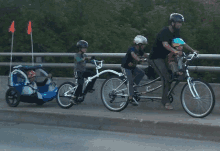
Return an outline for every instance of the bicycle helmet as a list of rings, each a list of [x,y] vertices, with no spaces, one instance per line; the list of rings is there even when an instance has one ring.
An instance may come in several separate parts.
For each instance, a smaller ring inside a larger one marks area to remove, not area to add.
[[[134,42],[136,45],[141,44],[148,44],[147,38],[141,35],[137,35],[134,39]]]
[[[184,22],[184,19],[183,15],[182,15],[178,13],[173,13],[170,15],[170,19],[169,17],[170,25],[173,21],[174,23],[179,22]]]
[[[185,44],[184,40],[180,38],[176,38],[172,40],[172,45],[173,47],[177,47]]]
[[[84,40],[79,40],[81,41],[78,41],[76,46],[78,47],[76,48],[88,48],[88,42]]]
[[[32,70],[27,72],[28,78],[32,78],[36,76],[36,75],[35,71]]]

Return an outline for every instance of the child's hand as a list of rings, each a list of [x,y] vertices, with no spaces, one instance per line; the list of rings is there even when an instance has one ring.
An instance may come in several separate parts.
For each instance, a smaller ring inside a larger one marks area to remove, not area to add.
[[[81,61],[85,61],[90,59],[86,57],[85,57],[81,59],[83,60]]]
[[[85,60],[89,60],[89,58],[87,57],[85,57]]]
[[[182,54],[182,51],[178,51],[178,53],[181,57]]]
[[[127,65],[131,67],[133,66],[133,63],[131,62]]]
[[[175,55],[180,55],[181,56],[182,55],[182,51],[175,51]]]

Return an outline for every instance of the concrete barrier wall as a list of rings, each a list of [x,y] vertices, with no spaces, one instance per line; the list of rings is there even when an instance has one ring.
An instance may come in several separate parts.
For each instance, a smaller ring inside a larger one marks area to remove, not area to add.
[[[83,103],[92,106],[99,106],[105,108],[102,102],[101,97],[101,87],[105,79],[98,79],[94,86],[95,90],[93,93],[88,93]],[[174,100],[172,104],[176,111],[177,110],[183,110],[181,105],[180,96],[181,91],[185,83],[181,83],[175,88],[174,93],[175,93],[173,96]],[[139,104],[138,108],[146,109],[146,110],[150,108],[153,109],[159,109],[163,108],[163,107],[159,100],[153,102],[149,100],[143,99],[144,102],[140,102],[140,106]],[[220,102],[219,100],[220,96],[219,92],[220,88],[220,84],[213,83],[209,84],[211,85],[213,89],[215,94],[216,104],[214,109],[214,113],[220,113]],[[6,76],[1,76],[0,79],[1,84],[0,89],[0,98],[1,100],[5,100],[5,94],[8,88],[8,77]],[[63,82],[72,81],[70,82],[74,82],[76,81],[72,78],[62,78],[54,77],[53,79],[59,87]],[[152,96],[157,96],[161,97],[162,95],[162,90],[161,88],[151,93],[146,94]],[[142,83],[146,82],[146,80],[145,78],[142,82]],[[145,90],[145,87],[143,87],[143,88],[139,90]],[[56,101],[56,99],[53,100]]]

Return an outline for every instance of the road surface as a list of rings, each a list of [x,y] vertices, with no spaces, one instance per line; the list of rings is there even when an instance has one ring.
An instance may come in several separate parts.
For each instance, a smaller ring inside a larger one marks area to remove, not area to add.
[[[207,141],[200,141],[187,139],[183,139],[167,137],[163,137],[148,135],[141,135],[126,133],[118,133],[114,132],[102,131],[83,129],[64,127],[49,126],[24,123],[18,123],[0,122],[0,151],[147,151],[188,151],[219,151],[220,143]]]

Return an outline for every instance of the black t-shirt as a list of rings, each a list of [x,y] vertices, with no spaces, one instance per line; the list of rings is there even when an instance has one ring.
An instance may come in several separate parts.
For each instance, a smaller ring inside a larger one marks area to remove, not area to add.
[[[163,46],[162,42],[166,41],[171,45],[173,39],[176,38],[180,38],[180,36],[179,32],[176,32],[172,33],[169,29],[168,27],[164,27],[157,35],[157,37],[155,41],[152,49],[151,50],[149,57],[151,59],[155,59],[160,58],[165,59],[166,57],[170,52],[171,51],[169,51]]]
[[[124,68],[129,69],[134,69],[136,67],[137,61],[132,57],[131,52],[133,52],[137,55],[139,56],[143,56],[144,54],[144,52],[139,50],[139,51],[135,49],[137,48],[133,47],[130,47],[127,52],[125,56],[122,60],[122,64],[120,65]],[[130,62],[134,64],[135,65],[131,67],[127,65],[130,63]]]

